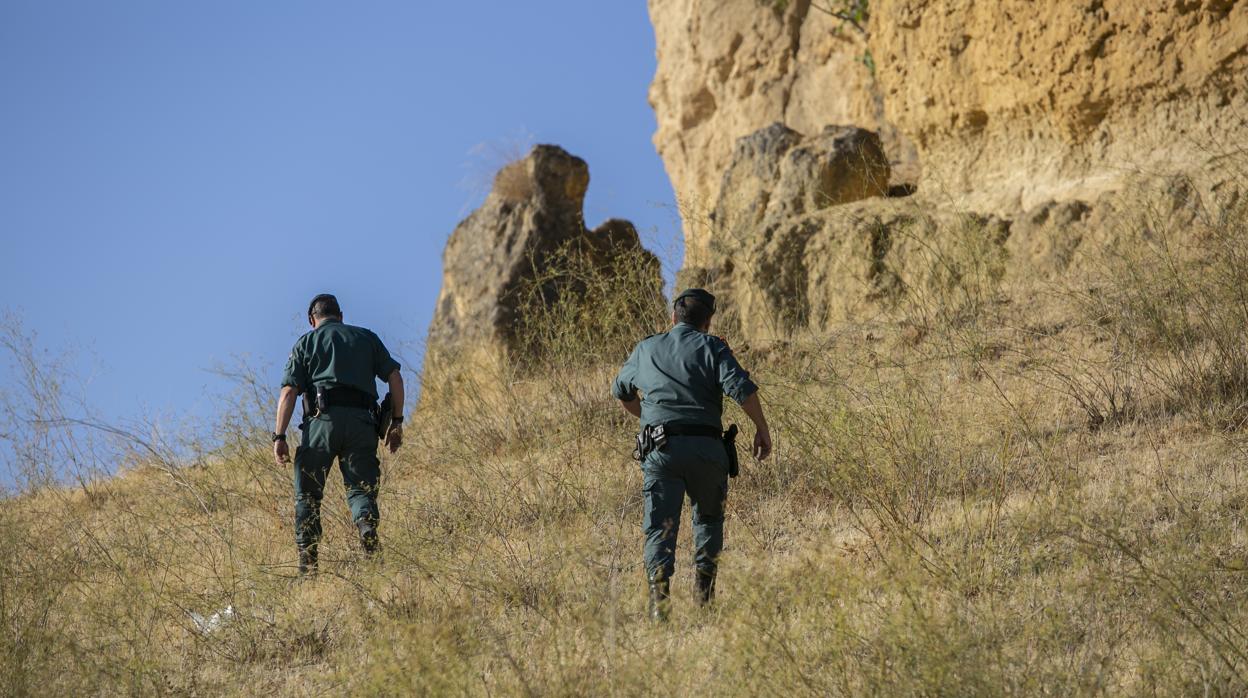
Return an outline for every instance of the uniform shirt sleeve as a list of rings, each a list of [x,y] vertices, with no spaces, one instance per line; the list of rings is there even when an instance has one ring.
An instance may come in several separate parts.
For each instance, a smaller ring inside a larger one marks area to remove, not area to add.
[[[299,392],[306,392],[309,380],[306,363],[303,356],[301,343],[296,343],[292,350],[285,368],[281,387],[293,387]]]
[[[392,373],[396,370],[400,369],[400,365],[390,354],[382,341],[374,333],[374,366],[375,374],[382,382],[387,381]]]
[[[637,376],[638,356],[640,348],[640,343],[634,350],[619,372],[612,386],[612,394],[616,399],[630,403],[638,398],[638,391],[635,382]]]
[[[727,343],[717,338],[713,342],[712,347],[715,357],[719,382],[724,394],[731,398],[739,404],[743,402],[758,390],[758,386],[751,380],[747,371],[743,369],[736,359]]]

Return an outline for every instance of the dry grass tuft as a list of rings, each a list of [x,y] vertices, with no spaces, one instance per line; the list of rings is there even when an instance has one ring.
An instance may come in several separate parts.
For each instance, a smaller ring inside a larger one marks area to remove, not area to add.
[[[532,196],[535,191],[535,184],[531,174],[527,168],[525,160],[516,160],[500,168],[495,177],[493,187],[493,192],[508,202],[514,203],[526,200]]]

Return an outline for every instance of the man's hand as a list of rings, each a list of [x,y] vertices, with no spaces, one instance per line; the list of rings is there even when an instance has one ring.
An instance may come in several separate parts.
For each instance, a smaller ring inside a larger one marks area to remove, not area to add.
[[[622,408],[629,414],[634,417],[640,418],[641,412],[641,402],[639,398],[635,397],[630,401],[620,400]]]
[[[296,388],[288,385],[282,388],[279,396],[275,420],[274,434],[286,434],[295,406],[298,395]],[[279,466],[290,462],[289,449],[285,439],[278,439],[273,442],[273,451],[275,463]]]
[[[767,458],[772,449],[772,442],[769,429],[757,390],[747,398],[741,405],[743,409],[753,422],[756,428],[752,452],[753,456],[760,461]]]
[[[399,425],[392,425],[386,435],[385,439],[385,443],[391,454],[395,453],[401,445],[402,441],[402,427]]]
[[[285,439],[274,441],[273,446],[274,460],[278,466],[290,463],[289,448]]]
[[[755,458],[761,461],[766,459],[772,451],[772,441],[768,429],[756,430],[753,445],[753,454]]]

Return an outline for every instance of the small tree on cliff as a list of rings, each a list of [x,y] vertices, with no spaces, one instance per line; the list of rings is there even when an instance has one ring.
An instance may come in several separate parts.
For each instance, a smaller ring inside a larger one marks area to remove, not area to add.
[[[822,2],[811,1],[809,7],[840,20],[841,24],[834,28],[833,32],[839,35],[843,31],[845,26],[849,26],[858,31],[865,40],[869,35],[867,27],[870,14],[869,7],[870,0],[826,0]],[[868,47],[858,59],[868,70],[873,78],[876,71],[876,65],[871,51]],[[778,12],[783,12],[789,5],[792,0],[764,0],[764,4],[768,3]]]
[[[811,8],[829,15],[837,19],[866,36],[868,32],[866,27],[869,16],[869,0],[832,0],[822,3],[812,1],[810,4]],[[772,6],[781,12],[789,5],[790,0],[772,0]],[[842,28],[838,27],[838,31]]]

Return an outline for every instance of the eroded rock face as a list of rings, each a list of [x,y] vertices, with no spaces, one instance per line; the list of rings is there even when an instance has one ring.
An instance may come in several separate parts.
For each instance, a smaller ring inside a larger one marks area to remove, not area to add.
[[[493,188],[483,204],[456,227],[445,249],[443,284],[429,332],[425,371],[426,387],[461,367],[506,360],[525,343],[520,335],[524,310],[534,293],[549,295],[569,292],[567,288],[544,284],[537,279],[572,250],[601,273],[610,275],[620,257],[640,255],[653,272],[651,283],[661,288],[658,259],[642,248],[636,230],[630,222],[613,218],[591,231],[583,223],[583,201],[590,180],[587,163],[556,146],[538,145],[526,157],[507,166],[496,175]]]
[[[920,189],[950,196],[968,208],[1006,213],[1030,209],[1048,200],[1090,199],[1119,188],[1137,173],[1219,178],[1219,161],[1240,148],[1248,134],[1248,3],[1225,0],[1006,0],[988,3],[965,0],[873,0],[870,42],[887,117],[917,144],[924,167]]]
[[[759,0],[648,0],[656,36],[659,65],[649,94],[659,125],[653,140],[663,158],[682,210],[686,241],[686,261],[695,266],[706,266],[712,235],[706,221],[719,200],[721,182],[738,139],[778,121],[801,133],[816,134],[828,123],[851,124],[879,133],[898,182],[914,182],[918,175],[913,147],[886,120],[866,57],[867,47],[862,35],[826,14],[812,9],[809,0],[781,3]]]

